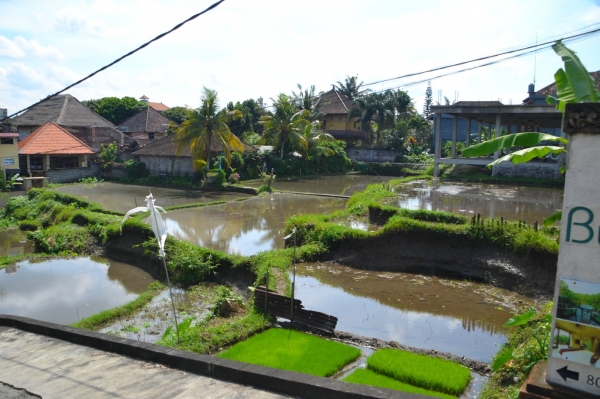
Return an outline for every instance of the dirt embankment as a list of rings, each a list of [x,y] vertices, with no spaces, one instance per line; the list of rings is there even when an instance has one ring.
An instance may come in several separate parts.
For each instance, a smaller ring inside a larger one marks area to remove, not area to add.
[[[393,233],[365,239],[351,239],[340,243],[330,252],[330,261],[358,268],[422,274],[451,278],[467,279],[488,284],[513,291],[529,297],[544,298],[551,298],[554,291],[557,261],[557,255],[532,251],[521,254],[516,254],[493,244],[474,242],[467,236],[454,236],[441,233],[427,232]]]

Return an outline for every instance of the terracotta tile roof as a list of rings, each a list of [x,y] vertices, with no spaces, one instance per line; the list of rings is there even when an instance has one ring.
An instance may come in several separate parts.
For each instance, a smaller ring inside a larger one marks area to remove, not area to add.
[[[164,111],[169,109],[171,108],[161,103],[153,102],[148,102],[148,105],[157,111]]]
[[[345,95],[334,89],[333,89],[328,92],[321,95],[320,102],[320,110],[324,115],[331,114],[347,114],[349,110],[354,106],[353,102]]]
[[[20,155],[53,154],[67,155],[78,154],[94,154],[91,148],[64,129],[53,122],[47,122],[36,129],[23,140],[19,142],[18,146]]]
[[[545,95],[551,95],[556,96],[557,92],[556,89],[556,85],[554,81],[553,83],[552,83],[537,91],[536,90],[536,94]],[[597,72],[590,72],[590,76],[595,80],[596,86],[600,91],[600,71],[595,71]]]
[[[47,122],[54,122],[62,126],[73,127],[86,127],[94,125],[101,126],[116,127],[111,122],[103,118],[81,103],[74,97],[68,94],[55,96],[31,108],[20,116],[14,118],[10,121],[11,125],[18,126],[40,126]]]
[[[151,132],[155,133],[160,132],[166,132],[167,126],[171,120],[149,106],[148,107],[124,121],[118,125],[118,129],[127,133]]]

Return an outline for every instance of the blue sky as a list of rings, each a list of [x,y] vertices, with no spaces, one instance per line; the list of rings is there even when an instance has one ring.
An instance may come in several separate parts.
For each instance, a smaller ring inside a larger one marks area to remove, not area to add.
[[[500,2],[448,0],[410,2],[391,0],[319,0],[226,0],[221,6],[189,23],[177,31],[70,91],[81,100],[111,96],[148,96],[151,100],[173,106],[180,105],[199,106],[202,86],[216,89],[223,104],[262,96],[268,102],[280,92],[292,92],[298,83],[325,91],[348,75],[356,75],[366,83],[462,61],[533,43],[539,40],[552,38],[590,26],[600,28],[600,0],[577,0],[569,2],[550,0],[504,0]],[[11,113],[32,103],[92,72],[210,5],[212,0],[173,0],[168,2],[149,0],[56,0],[50,1],[0,0],[2,23],[0,27],[0,107],[7,107]],[[554,73],[562,64],[552,50],[525,57],[432,81],[434,102],[440,94],[461,100],[500,100],[506,103],[519,103],[526,97],[527,85],[532,82],[536,63],[537,89],[552,82]],[[600,70],[600,35],[571,44],[590,71]],[[400,87],[435,74],[372,85],[373,90]],[[405,87],[421,111],[426,83]]]

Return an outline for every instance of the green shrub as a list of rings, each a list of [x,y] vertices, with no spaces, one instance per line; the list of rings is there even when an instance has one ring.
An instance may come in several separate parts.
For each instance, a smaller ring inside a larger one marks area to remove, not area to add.
[[[411,385],[452,395],[459,395],[464,391],[468,384],[471,376],[469,369],[459,364],[446,360],[413,353],[394,349],[382,349],[375,352],[372,356],[367,359],[367,364],[368,368],[378,373]]]

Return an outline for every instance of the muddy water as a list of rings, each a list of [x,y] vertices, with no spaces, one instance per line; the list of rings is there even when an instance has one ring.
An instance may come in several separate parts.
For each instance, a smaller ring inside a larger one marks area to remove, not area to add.
[[[35,263],[28,261],[19,262],[7,268],[0,275],[0,314],[12,314],[62,324],[69,324],[104,310],[122,305],[135,299],[154,279],[147,273],[136,267],[115,261],[98,258],[81,257],[72,259],[54,259]]]
[[[387,182],[393,179],[397,179],[397,177],[384,176],[358,175],[338,175],[336,176],[321,176],[310,178],[295,180],[284,178],[280,179],[276,178],[272,185],[275,190],[282,190],[296,192],[301,192],[350,196],[356,192],[364,190],[368,185],[378,183]],[[250,182],[244,185],[252,187],[259,187],[264,183],[260,182]]]
[[[33,252],[33,244],[27,240],[27,233],[17,229],[9,229],[0,231],[0,255],[17,255],[31,253]]]
[[[239,198],[249,197],[252,195],[240,193],[220,191],[216,192],[191,191],[163,188],[119,184],[105,182],[93,184],[78,184],[62,186],[56,189],[59,192],[74,195],[100,204],[106,209],[126,213],[129,209],[139,206],[145,206],[144,200],[150,189],[156,201],[156,204],[165,207],[194,203],[203,203],[216,201],[233,200]]]
[[[408,209],[422,209],[452,212],[469,216],[479,214],[486,218],[503,217],[508,220],[524,220],[530,223],[537,221],[541,222],[546,218],[562,208],[563,196],[563,190],[537,187],[460,183],[447,182],[441,183],[422,181],[415,181],[396,188],[399,197],[389,203]]]
[[[217,250],[231,254],[238,254],[246,256],[252,255],[262,251],[283,248],[283,235],[286,219],[296,214],[321,214],[344,208],[346,204],[346,199],[318,197],[289,194],[274,194],[244,201],[227,203],[208,207],[183,209],[171,211],[164,215],[165,222],[169,233],[176,237],[204,247]]]
[[[446,352],[484,362],[489,362],[498,349],[497,344],[505,342],[503,324],[510,316],[516,306],[533,304],[531,300],[513,293],[477,283],[463,282],[410,274],[367,271],[354,269],[345,266],[320,263],[298,266],[296,278],[296,295],[307,309],[319,311],[338,317],[337,330],[364,336],[394,341],[410,346]]]

